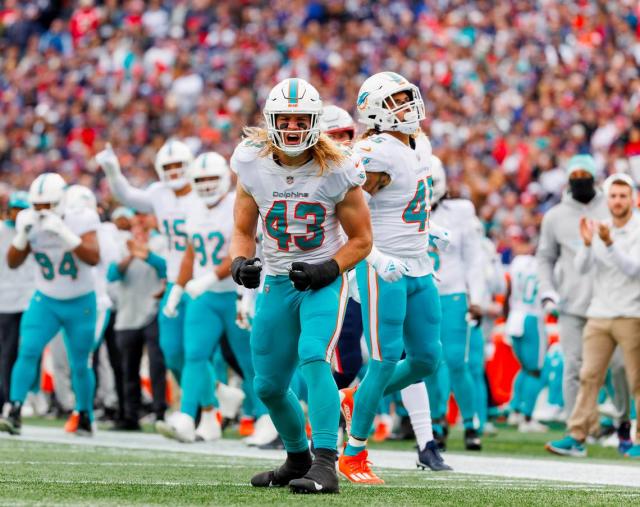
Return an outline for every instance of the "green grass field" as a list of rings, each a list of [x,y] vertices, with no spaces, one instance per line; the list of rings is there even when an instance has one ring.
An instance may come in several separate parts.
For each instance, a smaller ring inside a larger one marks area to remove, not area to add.
[[[251,475],[275,463],[265,460],[223,457],[181,452],[168,452],[32,442],[14,438],[1,438],[0,446],[0,505],[265,505],[322,504],[358,506],[385,505],[614,505],[637,505],[640,500],[640,488],[613,487],[450,473],[438,474],[416,470],[380,469],[388,484],[378,487],[363,487],[341,482],[341,494],[318,497],[304,497],[292,495],[285,489],[254,489],[247,484]],[[545,455],[541,447],[547,436],[528,436],[524,439],[512,430],[504,429],[497,437],[485,439],[486,454],[539,457]],[[594,462],[625,463],[637,468],[640,487],[640,464],[619,458],[614,450],[600,449]],[[377,446],[387,449],[411,449],[410,442],[390,442]],[[451,449],[457,448],[460,435],[453,433]]]

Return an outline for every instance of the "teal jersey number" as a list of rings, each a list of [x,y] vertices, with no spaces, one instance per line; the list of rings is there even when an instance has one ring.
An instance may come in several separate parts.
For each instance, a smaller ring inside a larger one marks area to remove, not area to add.
[[[188,236],[184,230],[185,219],[174,219],[171,224],[169,220],[165,219],[163,222],[164,231],[168,241],[168,246],[170,250],[182,251],[186,250]]]
[[[427,228],[429,217],[427,199],[427,185],[424,180],[419,180],[417,186],[416,191],[413,197],[405,209],[402,216],[403,220],[407,223],[415,223],[419,224],[419,232],[424,232]]]
[[[288,231],[287,209],[288,205],[286,201],[275,201],[267,213],[264,220],[267,235],[276,241],[280,251],[289,251],[289,246],[292,241],[300,250],[307,251],[313,250],[319,247],[323,244],[325,238],[325,234],[323,226],[327,213],[325,208],[319,203],[312,203],[302,202],[297,204],[294,213],[294,218],[305,221],[311,218],[314,223],[307,223],[307,230],[306,234],[292,236]]]
[[[74,281],[77,277],[78,269],[74,258],[70,252],[65,252],[58,269],[58,274],[62,276],[70,276]],[[45,253],[37,252],[34,255],[36,261],[40,266],[43,277],[47,280],[53,280],[55,277],[55,268],[50,258]]]
[[[207,240],[215,243],[211,256],[211,261],[214,266],[221,264],[222,260],[218,255],[224,244],[224,236],[219,232],[212,232],[207,236]],[[194,250],[198,258],[200,265],[204,267],[207,263],[207,256],[205,240],[201,234],[197,233],[192,236],[192,242]]]
[[[522,299],[525,304],[534,304],[537,296],[538,290],[538,284],[536,275],[532,274],[525,277],[520,273],[518,273],[518,282],[521,288],[522,292]]]

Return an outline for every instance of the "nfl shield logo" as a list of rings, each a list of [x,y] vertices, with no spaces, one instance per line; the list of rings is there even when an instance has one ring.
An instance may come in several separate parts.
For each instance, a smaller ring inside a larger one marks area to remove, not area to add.
[[[286,183],[289,185],[293,184],[294,180],[294,177],[292,176],[287,176],[286,179]]]

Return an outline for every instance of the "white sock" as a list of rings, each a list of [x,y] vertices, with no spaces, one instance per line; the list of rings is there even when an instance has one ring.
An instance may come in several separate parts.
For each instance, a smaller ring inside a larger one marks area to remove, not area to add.
[[[348,445],[357,448],[365,448],[367,444],[367,440],[360,440],[350,436],[348,440]]]
[[[206,427],[208,425],[217,424],[216,415],[216,409],[211,410],[202,410],[200,417],[199,427],[202,426]]]
[[[401,390],[401,395],[403,404],[409,415],[419,448],[423,449],[428,442],[434,439],[433,434],[429,401],[426,386],[424,382],[413,384]]]

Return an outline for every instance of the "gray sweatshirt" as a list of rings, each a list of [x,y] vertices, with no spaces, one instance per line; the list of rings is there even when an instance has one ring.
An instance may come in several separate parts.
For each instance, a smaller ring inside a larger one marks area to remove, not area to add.
[[[540,285],[539,287],[541,299],[550,298],[558,304],[559,312],[584,317],[591,300],[593,278],[579,274],[574,265],[574,260],[580,247],[583,243],[579,231],[579,223],[582,216],[598,220],[608,219],[609,215],[604,194],[598,189],[596,196],[586,205],[576,201],[567,191],[563,196],[562,201],[547,212],[542,221],[540,237],[536,255]]]
[[[610,228],[613,244],[607,247],[595,232],[591,247],[587,247],[583,244],[580,248],[574,262],[576,268],[581,274],[593,279],[593,295],[587,313],[588,318],[640,318],[640,218],[634,214],[630,220],[621,228],[613,227],[611,220],[606,221]]]
[[[7,252],[16,233],[14,227],[5,221],[0,221],[0,313],[18,313],[22,312],[26,309],[35,289],[35,270],[39,268],[34,260],[33,255],[29,255],[23,264],[16,269],[10,269],[7,263]]]

